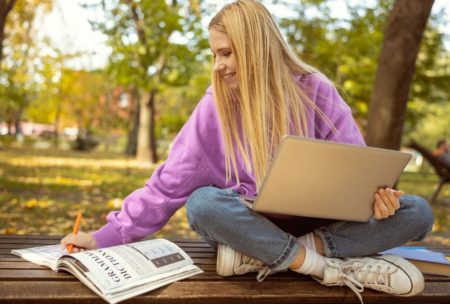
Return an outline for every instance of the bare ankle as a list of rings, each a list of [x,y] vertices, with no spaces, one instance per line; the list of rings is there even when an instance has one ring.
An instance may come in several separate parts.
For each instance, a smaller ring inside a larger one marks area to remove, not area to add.
[[[305,247],[301,245],[294,260],[290,266],[288,267],[291,269],[296,269],[300,268],[303,264],[305,257]]]
[[[314,233],[314,241],[316,248],[316,252],[323,256],[325,255],[324,245],[322,240],[318,235]]]

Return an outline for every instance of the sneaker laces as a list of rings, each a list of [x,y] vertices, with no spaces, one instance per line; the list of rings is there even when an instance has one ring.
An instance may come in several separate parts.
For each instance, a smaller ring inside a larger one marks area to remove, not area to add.
[[[361,303],[363,303],[361,294],[364,290],[364,286],[369,286],[374,289],[382,291],[392,290],[389,286],[389,275],[396,271],[395,268],[391,270],[390,266],[385,266],[378,264],[375,266],[370,264],[357,261],[347,261],[339,265],[339,278],[341,282],[349,287],[358,297]]]
[[[245,255],[241,253],[241,264],[239,265],[235,268],[235,272],[239,273],[243,273],[259,271],[263,266],[263,262]]]
[[[243,254],[241,254],[241,264],[235,268],[235,273],[239,273],[258,272],[258,274],[256,278],[258,282],[262,282],[271,272],[271,269],[267,266],[265,266],[263,262],[259,260],[250,257]]]
[[[259,271],[257,276],[256,277],[256,278],[258,282],[262,282],[271,272],[271,269],[267,266],[264,267]]]

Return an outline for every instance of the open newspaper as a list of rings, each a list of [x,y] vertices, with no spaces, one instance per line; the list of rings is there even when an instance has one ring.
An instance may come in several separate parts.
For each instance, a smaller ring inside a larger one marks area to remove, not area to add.
[[[31,262],[48,267],[55,271],[66,271],[71,273],[97,294],[110,303],[116,303],[202,272],[185,252],[175,244],[165,239],[154,239],[102,249],[92,250],[69,254],[58,245],[54,245],[14,250],[10,252]]]

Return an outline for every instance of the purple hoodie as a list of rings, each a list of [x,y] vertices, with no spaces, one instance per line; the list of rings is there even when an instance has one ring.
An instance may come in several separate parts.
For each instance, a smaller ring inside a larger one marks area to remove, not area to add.
[[[241,182],[238,186],[235,179],[226,184],[224,154],[218,115],[213,100],[212,89],[210,86],[190,117],[175,139],[172,148],[166,161],[156,169],[144,187],[136,190],[125,198],[121,211],[110,212],[107,217],[107,224],[92,234],[100,248],[137,241],[159,230],[179,208],[183,206],[190,194],[199,187],[213,185],[220,188],[234,188],[241,196],[256,197],[256,186],[254,176],[246,171],[241,158],[237,157],[240,178]],[[308,117],[309,137],[359,145],[365,145],[364,141],[351,113],[351,109],[342,99],[333,85],[322,74],[310,74],[296,77],[298,84],[334,125],[338,132],[333,132],[329,125],[311,110]]]

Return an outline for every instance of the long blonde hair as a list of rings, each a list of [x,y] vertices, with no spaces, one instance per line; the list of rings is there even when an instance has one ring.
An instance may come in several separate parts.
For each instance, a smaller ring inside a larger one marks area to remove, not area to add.
[[[237,165],[236,154],[236,148],[242,157],[247,172],[253,172],[258,190],[269,166],[276,148],[284,135],[289,134],[304,136],[308,136],[308,108],[317,108],[314,104],[299,87],[295,80],[294,76],[315,72],[315,69],[302,62],[292,51],[284,40],[276,23],[267,9],[260,2],[253,0],[238,0],[223,7],[212,19],[209,25],[209,30],[213,29],[227,34],[237,63],[238,90],[234,91],[228,87],[219,76],[217,72],[212,73],[213,94],[221,124],[225,156],[226,176],[227,184],[231,179],[232,168],[238,183],[240,182]]]

